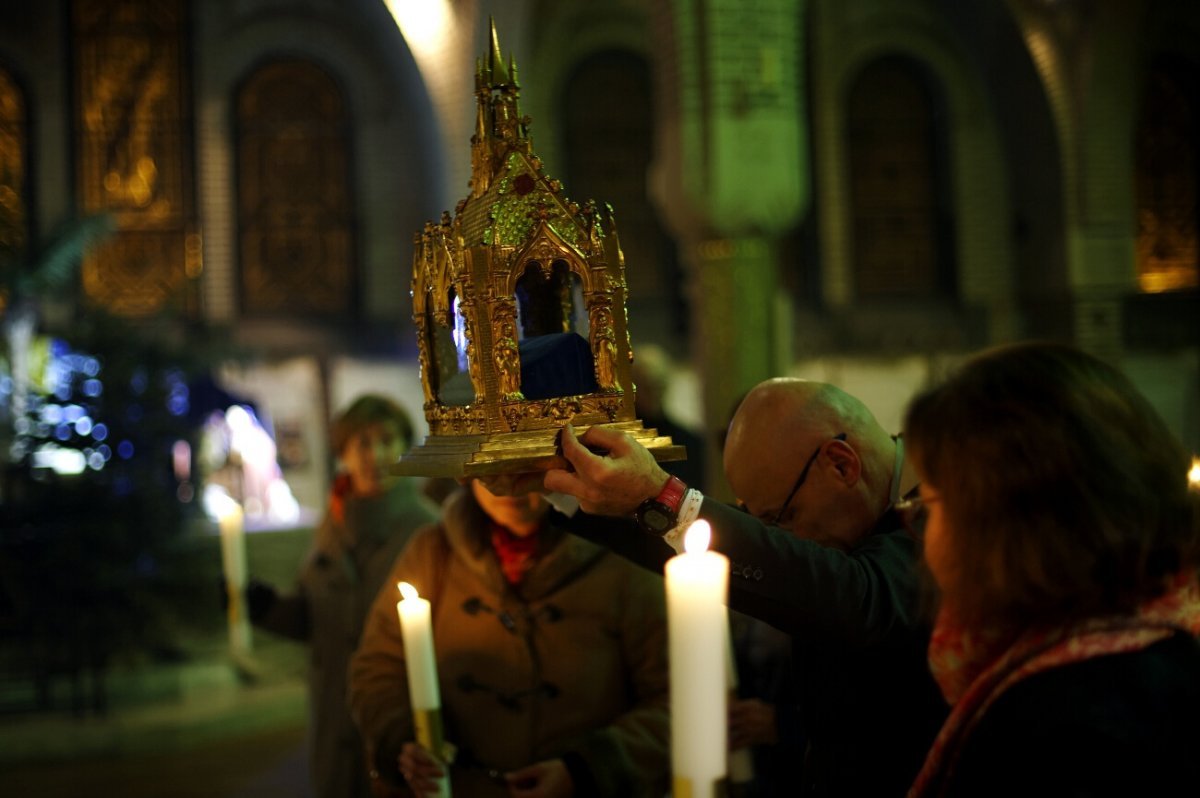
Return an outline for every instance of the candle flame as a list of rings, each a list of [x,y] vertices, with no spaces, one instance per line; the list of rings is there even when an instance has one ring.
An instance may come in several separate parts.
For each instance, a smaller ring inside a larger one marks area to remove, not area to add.
[[[684,549],[686,553],[701,553],[708,549],[711,538],[711,528],[709,523],[702,519],[698,519],[689,526],[684,537]]]
[[[418,598],[418,592],[415,587],[408,583],[403,581],[398,583],[398,587],[403,599],[413,599]]]
[[[1191,489],[1200,489],[1200,458],[1193,458],[1191,467],[1188,473],[1188,479]]]

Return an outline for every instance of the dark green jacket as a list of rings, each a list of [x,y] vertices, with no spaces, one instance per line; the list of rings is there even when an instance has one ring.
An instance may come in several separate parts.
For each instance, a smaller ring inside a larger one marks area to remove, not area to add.
[[[346,698],[348,665],[362,632],[364,619],[393,562],[417,529],[437,519],[436,507],[417,490],[413,480],[402,480],[388,493],[378,498],[351,500],[346,502],[344,523],[338,524],[328,513],[315,535],[314,546],[299,574],[294,592],[281,596],[254,625],[309,644],[310,765],[317,798],[356,798],[370,795],[370,783],[362,743],[348,711]]]

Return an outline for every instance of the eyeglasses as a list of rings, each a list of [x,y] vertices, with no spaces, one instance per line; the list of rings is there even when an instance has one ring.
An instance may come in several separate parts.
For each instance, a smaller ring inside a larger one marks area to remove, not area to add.
[[[772,525],[779,526],[784,514],[787,510],[799,489],[805,482],[811,468],[815,462],[825,444],[823,442],[813,453],[808,460],[800,473],[798,478],[775,517],[771,522]],[[838,433],[831,440],[845,441],[847,437],[846,433]]]
[[[919,493],[913,493],[912,495],[898,500],[892,505],[893,509],[899,511],[912,514],[925,510],[931,504],[940,501],[940,497],[934,496],[923,496]]]

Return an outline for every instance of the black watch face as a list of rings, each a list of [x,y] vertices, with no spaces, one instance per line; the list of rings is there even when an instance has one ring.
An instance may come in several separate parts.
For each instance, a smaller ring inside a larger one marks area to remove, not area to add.
[[[674,522],[669,514],[657,508],[648,508],[643,512],[641,520],[644,526],[657,532],[665,531]]]

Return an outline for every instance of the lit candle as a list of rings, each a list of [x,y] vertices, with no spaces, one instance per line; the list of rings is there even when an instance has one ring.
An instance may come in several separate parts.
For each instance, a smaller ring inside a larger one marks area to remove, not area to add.
[[[249,619],[243,599],[248,579],[243,509],[236,501],[226,495],[218,505],[218,521],[223,568],[228,594],[228,622],[230,646],[235,657],[249,654],[252,646],[252,640]]]
[[[718,781],[724,777],[727,753],[726,601],[728,584],[729,562],[722,554],[706,550],[712,533],[707,522],[699,519],[685,533],[684,553],[669,559],[665,569],[668,614],[673,778],[675,798],[714,798]]]
[[[439,761],[443,759],[444,742],[440,711],[440,694],[434,646],[430,602],[420,597],[416,589],[407,582],[399,582],[398,587],[402,596],[397,606],[404,647],[411,706],[418,743]],[[441,778],[439,782],[439,796],[450,798],[449,778]]]

